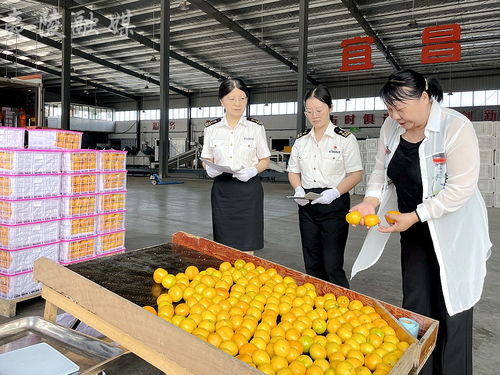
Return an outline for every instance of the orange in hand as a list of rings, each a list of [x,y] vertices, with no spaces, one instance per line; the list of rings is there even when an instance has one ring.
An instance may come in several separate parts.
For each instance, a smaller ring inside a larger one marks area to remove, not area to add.
[[[385,216],[386,221],[390,224],[394,224],[395,222],[396,221],[388,217],[388,215],[399,215],[400,213],[399,211],[391,210],[386,213]]]
[[[380,221],[377,215],[373,214],[369,214],[369,215],[364,216],[364,225],[368,227],[372,227],[380,223]]]
[[[359,224],[362,217],[361,213],[357,211],[351,211],[353,212],[349,212],[346,216],[346,220],[349,224],[353,225],[357,225]]]

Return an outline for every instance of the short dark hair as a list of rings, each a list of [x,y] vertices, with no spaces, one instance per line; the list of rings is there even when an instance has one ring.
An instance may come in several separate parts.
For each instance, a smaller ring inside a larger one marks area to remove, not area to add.
[[[328,105],[328,106],[331,110],[332,106],[332,98],[328,88],[324,85],[321,84],[309,90],[306,94],[304,98],[304,106],[306,101],[312,97],[313,97]]]
[[[237,88],[241,90],[245,93],[248,98],[249,96],[249,90],[244,81],[238,78],[225,78],[221,83],[219,87],[218,94],[218,96],[219,100],[220,100],[227,95],[234,89]]]
[[[379,91],[379,95],[383,102],[387,105],[393,106],[397,102],[420,98],[424,90],[432,98],[440,102],[443,100],[443,90],[438,80],[433,78],[427,79],[419,73],[410,69],[394,72]]]

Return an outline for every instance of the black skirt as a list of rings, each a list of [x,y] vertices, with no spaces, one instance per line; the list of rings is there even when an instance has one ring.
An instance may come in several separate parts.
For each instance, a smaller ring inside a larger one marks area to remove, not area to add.
[[[222,174],[214,179],[211,194],[213,230],[214,241],[245,251],[261,250],[264,246],[263,233],[263,189],[259,176],[254,177],[247,182],[242,182],[228,174]]]

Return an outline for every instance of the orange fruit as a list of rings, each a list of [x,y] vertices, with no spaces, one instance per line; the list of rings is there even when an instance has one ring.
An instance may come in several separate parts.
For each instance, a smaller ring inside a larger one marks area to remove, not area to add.
[[[309,353],[310,357],[314,360],[323,359],[325,359],[327,355],[326,354],[326,349],[322,345],[318,343],[315,343],[311,345],[309,349]]]
[[[346,220],[349,224],[353,225],[357,225],[359,224],[362,217],[361,213],[357,211],[351,211],[353,212],[349,212],[346,216]]]
[[[278,356],[285,357],[289,354],[290,350],[290,345],[288,341],[286,339],[280,338],[274,343],[273,350],[274,354]]]
[[[378,354],[374,353],[369,353],[371,354],[366,355],[364,361],[364,366],[368,368],[370,371],[374,371],[379,364],[383,362],[383,360]]]
[[[336,375],[354,375],[356,374],[354,365],[346,360],[347,361],[343,361],[338,364],[335,370]]]
[[[232,341],[228,340],[227,341],[223,341],[219,346],[219,350],[220,349],[233,356],[236,356],[238,353],[238,348],[237,344]]]
[[[168,274],[164,276],[161,282],[162,285],[167,289],[169,289],[175,285],[177,281],[177,280],[175,276],[176,275]]]
[[[186,316],[189,314],[190,310],[189,306],[185,303],[180,303],[182,304],[178,304],[175,308],[175,314],[177,315]]]
[[[293,375],[305,375],[307,370],[306,366],[301,362],[297,360],[295,360],[290,363],[288,368],[291,370]]]
[[[377,215],[373,214],[369,214],[369,215],[364,216],[364,225],[368,227],[372,227],[380,223],[380,221]]]
[[[195,321],[193,319],[189,318],[185,318],[180,322],[179,327],[180,328],[190,333],[195,329],[197,325]]]
[[[337,302],[340,307],[345,307],[349,306],[350,301],[348,297],[342,295],[337,298]]]
[[[255,350],[256,352],[257,348],[254,344],[250,343],[245,343],[240,347],[239,352],[241,354],[246,354],[251,355]]]
[[[324,375],[324,370],[319,366],[315,364],[313,364],[307,369],[306,374],[307,375]]]
[[[150,311],[148,312],[155,314],[153,315],[157,315],[157,313],[154,307],[150,306],[144,306],[143,309],[147,310],[145,311]]]
[[[255,365],[258,366],[271,363],[271,360],[269,355],[266,351],[261,349],[256,349],[252,354],[252,360]]]
[[[271,365],[274,370],[277,371],[284,368],[288,367],[288,363],[287,359],[281,356],[275,355],[271,358]]]
[[[387,216],[388,215],[399,215],[400,213],[399,211],[391,210],[390,209],[384,216],[387,222],[387,223],[392,224],[396,223],[394,222],[396,221],[392,219]]]
[[[153,279],[155,283],[160,284],[165,276],[168,274],[168,273],[169,272],[162,268],[158,268],[154,271],[153,275]]]

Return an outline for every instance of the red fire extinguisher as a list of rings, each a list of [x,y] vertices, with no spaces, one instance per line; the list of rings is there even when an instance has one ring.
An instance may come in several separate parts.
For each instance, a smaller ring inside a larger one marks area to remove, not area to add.
[[[21,127],[26,127],[26,123],[27,117],[25,112],[23,108],[21,108],[19,112],[18,119],[18,126]]]

